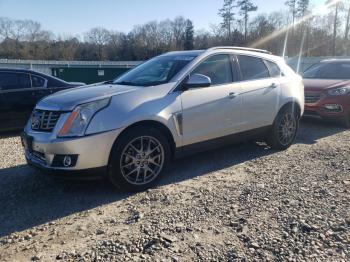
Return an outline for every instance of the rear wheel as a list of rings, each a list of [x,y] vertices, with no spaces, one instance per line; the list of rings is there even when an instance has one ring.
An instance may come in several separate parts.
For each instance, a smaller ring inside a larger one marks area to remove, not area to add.
[[[113,148],[111,155],[109,166],[109,177],[113,184],[127,191],[142,191],[155,185],[158,181],[163,173],[169,162],[170,156],[170,146],[165,136],[159,131],[153,128],[139,128],[137,129],[133,129],[122,135]]]
[[[268,136],[267,143],[273,148],[279,150],[284,150],[290,147],[293,143],[295,139],[299,126],[299,118],[297,112],[293,106],[289,106],[281,110],[275,120],[271,131]]]

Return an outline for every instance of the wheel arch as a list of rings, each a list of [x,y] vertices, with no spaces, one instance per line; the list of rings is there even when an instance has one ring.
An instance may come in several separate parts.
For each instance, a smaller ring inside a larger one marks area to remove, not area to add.
[[[112,153],[117,145],[120,138],[122,137],[128,132],[133,129],[140,128],[154,128],[160,131],[165,135],[170,147],[171,151],[171,157],[173,157],[175,152],[176,144],[173,135],[168,127],[164,124],[158,121],[154,120],[141,120],[143,121],[136,122],[130,125],[123,130],[118,136],[115,140],[112,147],[111,146],[111,151],[109,155],[109,164],[112,154]]]
[[[301,116],[302,112],[302,109],[298,101],[293,100],[291,101],[290,101],[284,104],[279,110],[277,115],[281,112],[287,108],[291,107],[296,109],[297,114],[299,119],[300,119],[302,115]]]

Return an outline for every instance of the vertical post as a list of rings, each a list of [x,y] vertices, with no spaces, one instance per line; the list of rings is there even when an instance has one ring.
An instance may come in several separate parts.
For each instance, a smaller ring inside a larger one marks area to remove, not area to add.
[[[336,54],[336,46],[337,30],[338,14],[339,2],[337,2],[336,5],[335,15],[334,20],[333,37],[332,51],[332,55],[335,56]]]

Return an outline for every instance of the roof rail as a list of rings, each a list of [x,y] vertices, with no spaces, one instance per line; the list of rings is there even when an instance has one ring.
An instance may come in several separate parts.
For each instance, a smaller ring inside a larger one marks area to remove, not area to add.
[[[217,46],[219,47],[214,47],[207,49],[209,50],[226,49],[234,50],[249,51],[262,53],[267,54],[272,54],[272,53],[266,50],[261,49],[249,48],[245,47],[229,46]]]

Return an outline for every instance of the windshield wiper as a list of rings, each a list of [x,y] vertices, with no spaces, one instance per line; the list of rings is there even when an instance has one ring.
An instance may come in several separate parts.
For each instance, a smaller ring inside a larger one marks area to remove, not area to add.
[[[114,84],[121,85],[127,85],[134,86],[138,86],[138,84],[133,82],[126,81],[123,81],[119,82],[114,82]]]

